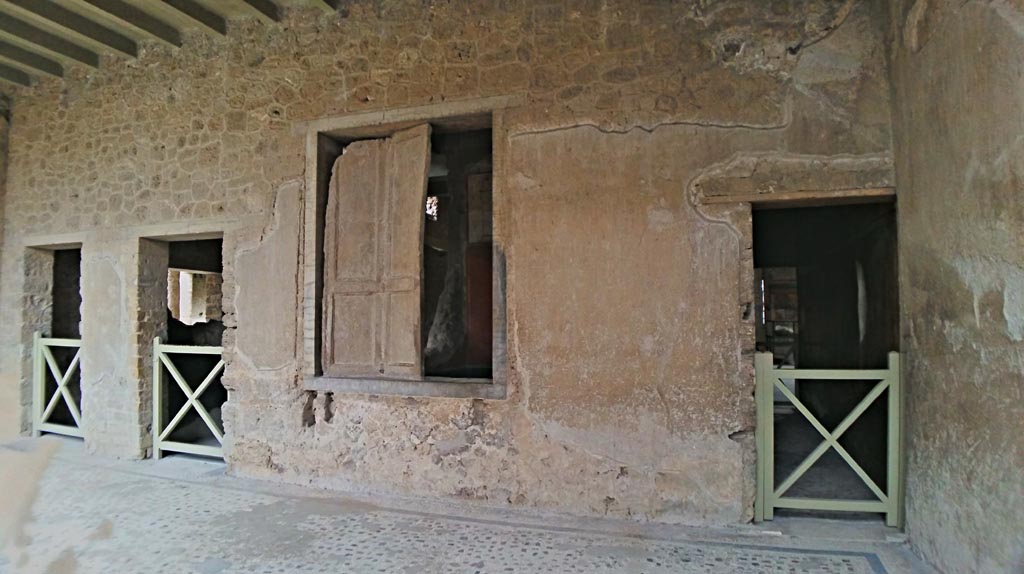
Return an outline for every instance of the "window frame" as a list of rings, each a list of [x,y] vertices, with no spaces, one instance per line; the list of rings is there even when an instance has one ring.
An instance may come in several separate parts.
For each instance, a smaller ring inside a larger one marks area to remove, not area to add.
[[[507,109],[521,104],[521,96],[496,97],[349,115],[337,118],[317,120],[304,124],[306,140],[306,177],[301,262],[303,273],[301,324],[303,377],[303,390],[320,392],[458,398],[505,399],[507,395],[508,362],[507,357],[507,304],[505,250],[501,217],[505,177],[503,173],[507,155],[507,133],[504,127],[504,117]],[[346,143],[357,140],[386,137],[400,130],[422,122],[456,131],[489,128],[492,134],[492,172],[493,300],[492,377],[487,379],[430,377],[421,375],[417,378],[324,376],[320,368],[323,276],[323,242],[327,193],[334,161]]]

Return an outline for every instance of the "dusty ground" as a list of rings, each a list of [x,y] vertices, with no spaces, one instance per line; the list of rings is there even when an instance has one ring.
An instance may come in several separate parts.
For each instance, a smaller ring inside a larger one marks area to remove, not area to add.
[[[193,572],[207,574],[226,572],[665,572],[930,573],[905,548],[901,534],[875,523],[786,518],[761,526],[742,526],[727,530],[696,529],[605,520],[580,519],[458,506],[421,499],[368,500],[315,490],[269,484],[224,476],[223,464],[177,456],[158,461],[116,462],[85,454],[80,443],[63,440],[40,484],[29,522],[0,559],[0,572],[86,573],[91,572]],[[6,471],[27,464],[40,439],[26,439],[0,447]],[[31,488],[18,493],[6,488],[5,498],[32,496]]]

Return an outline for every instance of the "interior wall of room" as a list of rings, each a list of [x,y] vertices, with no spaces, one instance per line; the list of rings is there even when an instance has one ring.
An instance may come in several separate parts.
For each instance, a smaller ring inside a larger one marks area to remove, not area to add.
[[[727,524],[751,519],[754,488],[753,301],[749,205],[739,203],[701,204],[704,195],[892,186],[889,93],[883,36],[885,16],[874,2],[809,0],[773,4],[735,0],[706,4],[616,2],[504,3],[500,8],[460,3],[349,2],[344,16],[290,10],[282,26],[235,22],[228,38],[189,36],[180,51],[148,44],[137,65],[110,65],[88,76],[71,70],[64,83],[44,81],[17,96],[4,227],[7,245],[41,234],[80,233],[83,237],[83,387],[89,448],[120,457],[142,457],[146,444],[140,420],[146,325],[138,294],[153,282],[139,238],[222,231],[225,383],[233,392],[224,409],[229,473],[333,488],[459,498],[475,502],[702,524]],[[320,255],[302,250],[307,160],[303,122],[357,113],[499,96],[515,95],[519,104],[496,115],[495,228],[507,271],[508,399],[489,400],[313,393],[302,389],[303,352],[304,261]],[[21,299],[26,291],[25,252],[5,249],[0,297],[0,381],[10,387],[29,375],[17,358],[25,346]]]
[[[906,526],[913,549],[944,572],[1005,573],[1024,571],[1024,479],[1024,401],[1021,394],[1024,377],[1024,130],[1024,11],[1019,2],[899,1],[891,2],[893,29],[891,42],[898,188],[900,267],[908,455],[906,474]]]

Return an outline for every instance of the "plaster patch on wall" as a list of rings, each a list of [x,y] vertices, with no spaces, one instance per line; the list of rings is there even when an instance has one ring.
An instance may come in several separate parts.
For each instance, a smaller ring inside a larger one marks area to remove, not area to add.
[[[1024,37],[1024,14],[1019,7],[1019,1],[1015,7],[1015,4],[1006,0],[995,0],[990,3],[993,9],[1013,30],[1019,36]]]
[[[740,447],[725,434],[717,436],[685,433],[680,437],[673,433],[661,422],[649,419],[638,421],[637,428],[628,430],[595,428],[581,429],[570,427],[551,420],[540,421],[533,415],[534,433],[547,439],[585,453],[593,457],[643,471],[677,473],[691,473],[696,459],[702,460],[704,464],[720,465],[736,459],[729,456],[718,457],[711,452],[710,444],[715,443],[718,447],[737,452]],[[660,437],[650,442],[646,437]],[[646,445],[638,449],[635,445]]]
[[[658,206],[650,206],[647,211],[647,219],[649,228],[655,231],[668,231],[672,225],[676,223],[676,219],[674,213],[670,210],[664,207]]]
[[[772,152],[737,153],[727,161],[704,169],[689,185],[689,192],[694,202],[699,204],[703,198],[735,195],[764,194],[768,200],[772,193],[838,190],[892,186],[894,178],[892,156],[888,153],[826,156]]]
[[[285,369],[294,362],[297,329],[295,317],[298,308],[297,297],[299,286],[298,252],[301,235],[301,184],[290,182],[278,188],[273,205],[272,221],[254,247],[240,249],[235,259],[237,331],[237,357],[243,357],[254,369],[267,370]]]
[[[907,15],[905,24],[903,28],[903,33],[904,45],[912,52],[917,53],[921,48],[926,38],[922,39],[923,33],[921,29],[928,6],[928,0],[917,0],[913,5]]]
[[[982,327],[979,301],[987,293],[994,291],[1003,293],[1003,317],[1006,323],[1006,334],[1015,342],[1024,341],[1024,268],[1008,263],[977,258],[955,258],[953,264],[961,279],[973,293],[975,318],[978,328]]]
[[[997,180],[1006,178],[1015,170],[1019,169],[1021,160],[1021,151],[1024,146],[1024,135],[1018,135],[1009,142],[1000,142],[999,147],[992,150],[982,149],[970,149],[970,161],[965,171],[964,178],[965,184],[969,185],[988,180]],[[1020,20],[1024,20],[1023,14]]]
[[[844,26],[856,2],[847,2],[836,16],[836,20],[823,30],[820,37],[808,43],[803,44],[799,49],[799,59],[793,71],[793,77],[797,82],[812,85],[840,81],[856,80],[862,72],[863,67],[868,65],[868,55],[874,46],[860,41],[862,31],[858,29],[858,25],[868,25],[861,20],[854,20],[848,25]],[[830,42],[820,42],[831,35]]]
[[[90,329],[83,330],[83,339],[90,339],[100,341],[121,341],[128,331],[121,303],[122,295],[125,291],[125,278],[119,261],[110,255],[91,258],[83,258],[82,275],[83,308],[88,309],[86,303],[97,303],[103,309],[102,314],[103,320],[93,322]],[[89,356],[89,372],[93,375],[88,378],[96,383],[116,375],[123,357],[120,345],[100,345],[82,358],[84,362]]]

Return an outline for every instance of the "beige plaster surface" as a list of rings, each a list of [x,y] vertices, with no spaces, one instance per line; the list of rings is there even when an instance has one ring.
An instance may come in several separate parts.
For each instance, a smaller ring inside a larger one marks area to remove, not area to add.
[[[905,349],[906,427],[908,432],[906,521],[912,547],[944,572],[1007,573],[1024,571],[1024,365],[1024,131],[1024,11],[1019,2],[949,2],[919,1],[893,4],[892,62],[895,88],[900,264],[903,344]]]

